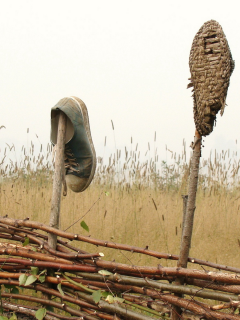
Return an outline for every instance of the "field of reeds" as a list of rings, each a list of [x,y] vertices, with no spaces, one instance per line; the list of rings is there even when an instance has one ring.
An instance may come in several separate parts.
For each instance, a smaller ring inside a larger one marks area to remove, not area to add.
[[[153,158],[140,156],[137,145],[129,149],[117,150],[108,159],[98,157],[98,164],[94,180],[88,189],[84,193],[76,194],[68,190],[68,196],[62,197],[61,212],[61,229],[71,232],[91,236],[95,238],[144,247],[148,246],[153,250],[175,254],[179,254],[179,250],[181,234],[183,203],[182,196],[187,194],[189,167],[186,154],[188,151],[183,143],[183,153],[178,155],[170,151],[169,162],[161,161],[156,151]],[[206,160],[202,157],[191,251],[189,256],[238,267],[240,263],[240,207],[239,162],[237,154],[227,150],[220,153],[213,152]],[[1,176],[0,185],[0,206],[1,216],[6,215],[12,218],[26,218],[48,224],[51,204],[53,167],[52,160],[52,146],[42,147],[36,152],[32,141],[29,146],[22,148],[20,156],[14,158],[14,146],[8,147],[0,153]],[[154,258],[119,251],[117,255],[115,249],[113,257],[111,249],[102,248],[106,259],[114,259],[119,262],[142,265],[151,265]],[[89,232],[83,229],[80,224],[83,220],[89,226]],[[166,261],[162,263],[167,266],[176,266],[176,261]],[[82,243],[81,249],[92,252],[86,243]]]

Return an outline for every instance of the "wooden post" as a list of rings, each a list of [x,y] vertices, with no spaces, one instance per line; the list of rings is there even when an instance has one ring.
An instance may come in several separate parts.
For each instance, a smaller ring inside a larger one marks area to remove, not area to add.
[[[182,195],[183,203],[183,211],[182,226],[182,235],[183,237],[183,233],[185,222],[186,213],[187,207],[188,195]],[[182,241],[182,236],[181,238],[181,243]]]
[[[189,181],[188,196],[183,196],[183,214],[182,233],[180,251],[180,255],[177,266],[179,267],[186,268],[187,266],[189,254],[191,243],[192,233],[195,208],[197,188],[198,183],[199,165],[201,153],[201,144],[202,138],[196,129],[195,133],[194,142],[192,148],[193,148],[193,152],[191,160]],[[171,320],[180,320],[182,311],[180,307],[176,306],[173,306]],[[183,278],[177,278],[174,284],[181,285],[185,282]],[[179,294],[174,294],[180,297],[183,296]]]
[[[187,266],[188,259],[191,243],[194,216],[196,199],[197,187],[198,183],[199,165],[201,153],[201,144],[202,138],[196,129],[195,133],[195,137],[193,145],[193,152],[191,160],[190,176],[189,181],[188,198],[187,207],[184,224],[180,252],[180,256],[178,262],[178,267],[186,268]]]
[[[182,195],[183,203],[183,210],[182,227],[182,232],[181,241],[182,243],[183,232],[185,223],[186,213],[187,207],[188,195]],[[171,319],[173,320],[177,320],[181,319],[182,310],[181,307],[174,305],[172,305],[172,310],[171,315],[172,313]],[[184,279],[182,278],[177,278],[174,283],[176,285],[182,285],[184,281]],[[179,297],[183,297],[183,295],[181,294],[175,293],[174,295]]]
[[[64,154],[65,144],[66,126],[67,118],[65,114],[60,110],[58,126],[57,142],[56,146],[55,163],[55,169],[54,173],[53,186],[52,200],[51,207],[50,220],[49,227],[59,228],[60,213],[61,197],[62,185],[64,170]],[[51,248],[56,249],[57,240],[57,236],[49,233],[48,238],[48,243]]]

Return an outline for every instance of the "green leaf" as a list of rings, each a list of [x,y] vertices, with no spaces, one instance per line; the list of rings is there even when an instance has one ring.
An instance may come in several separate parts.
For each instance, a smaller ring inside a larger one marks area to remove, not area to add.
[[[110,304],[114,303],[114,297],[112,295],[108,295],[106,299],[105,300]]]
[[[29,238],[27,237],[25,237],[25,240],[22,245],[25,246],[29,244]]]
[[[8,289],[11,289],[15,287],[14,285],[4,284],[4,287]]]
[[[0,316],[0,320],[7,320],[9,319],[5,316]]]
[[[19,292],[18,288],[14,287],[11,291],[11,293],[15,294],[19,294]]]
[[[31,274],[33,275],[37,275],[39,271],[39,268],[37,267],[31,267]]]
[[[37,280],[37,277],[33,275],[30,275],[27,279],[25,283],[25,286],[27,286],[33,283]]]
[[[40,276],[39,275],[38,279],[41,283],[45,282],[45,278],[46,278],[45,274]]]
[[[42,320],[44,318],[46,314],[46,309],[45,308],[41,308],[37,310],[35,314],[35,316],[38,320]]]
[[[85,221],[82,221],[80,224],[82,228],[88,232],[89,232],[89,228],[87,224],[86,225]]]
[[[8,320],[17,320],[17,317],[15,313],[13,313],[12,317]]]
[[[109,294],[109,292],[105,291],[101,291],[101,294],[103,298],[106,298]]]
[[[114,297],[113,301],[114,299],[114,302],[120,303],[123,303],[124,301],[124,299],[119,297]]]
[[[105,195],[108,196],[109,196],[109,192],[107,191],[105,191]]]
[[[67,274],[62,274],[63,277],[67,280],[68,280],[68,282],[72,283],[77,286],[85,290],[86,291],[91,293],[95,291],[93,290],[89,288],[88,288],[80,283],[76,282],[67,276],[65,275]]]
[[[46,274],[47,273],[47,269],[45,269],[39,273],[39,275]]]
[[[25,285],[27,279],[27,275],[25,274],[21,274],[19,277],[19,284],[20,286]]]
[[[63,297],[64,295],[64,293],[61,287],[61,283],[60,282],[57,286],[58,291],[60,292]]]
[[[92,297],[95,303],[98,303],[100,300],[102,295],[101,290],[99,290],[95,291],[92,295]]]
[[[48,305],[47,307],[46,305],[46,310],[52,312],[54,312],[54,308],[53,307]]]
[[[101,270],[97,272],[102,275],[107,276],[113,275],[114,274],[106,270]]]

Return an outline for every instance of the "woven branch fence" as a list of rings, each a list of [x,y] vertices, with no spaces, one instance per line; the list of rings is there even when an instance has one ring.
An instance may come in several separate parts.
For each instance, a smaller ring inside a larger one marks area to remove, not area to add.
[[[25,319],[55,319],[117,319],[169,319],[174,305],[180,307],[183,312],[180,318],[187,319],[240,319],[238,311],[240,304],[239,298],[240,290],[240,269],[191,258],[187,259],[192,265],[196,264],[202,266],[202,270],[185,268],[164,267],[156,263],[155,267],[122,264],[114,261],[105,261],[101,252],[89,253],[81,250],[81,242],[88,242],[98,247],[108,247],[118,250],[125,250],[151,256],[157,259],[167,259],[178,260],[178,256],[169,254],[152,251],[147,248],[140,248],[92,238],[66,232],[27,219],[17,220],[6,217],[0,217],[0,236],[3,240],[0,246],[0,283],[2,287],[1,300],[3,310],[20,314]],[[56,250],[50,248],[47,241],[47,235],[43,233],[51,232],[59,237]],[[173,285],[175,279],[183,276],[185,285]],[[78,241],[77,248],[70,244],[72,240]],[[185,295],[185,298],[176,296],[176,293]]]

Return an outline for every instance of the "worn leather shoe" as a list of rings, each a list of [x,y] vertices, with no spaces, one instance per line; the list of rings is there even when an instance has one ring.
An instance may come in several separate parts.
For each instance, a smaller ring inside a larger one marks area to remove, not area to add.
[[[64,112],[67,117],[66,135],[65,156],[64,160],[66,183],[71,190],[75,192],[82,192],[89,186],[94,176],[96,165],[96,155],[91,135],[88,114],[86,106],[82,100],[76,97],[68,97],[60,100],[51,110],[51,141],[55,146],[57,142],[58,123],[60,111]]]

